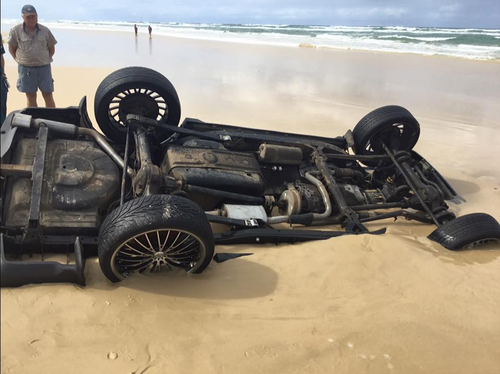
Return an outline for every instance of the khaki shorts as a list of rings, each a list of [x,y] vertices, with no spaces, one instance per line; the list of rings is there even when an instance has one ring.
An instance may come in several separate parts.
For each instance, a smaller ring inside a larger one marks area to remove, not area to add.
[[[35,93],[39,88],[42,93],[49,93],[54,92],[54,82],[52,78],[51,69],[51,65],[37,66],[32,67],[28,66],[18,65],[19,78],[17,82],[17,87],[20,92],[27,93]]]

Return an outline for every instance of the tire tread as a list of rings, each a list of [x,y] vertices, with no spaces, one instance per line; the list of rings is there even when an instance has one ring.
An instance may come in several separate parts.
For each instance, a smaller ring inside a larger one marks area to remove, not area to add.
[[[420,127],[418,122],[415,118],[406,108],[395,105],[389,105],[377,109],[369,113],[360,120],[353,130],[353,135],[355,140],[356,152],[358,154],[364,154],[364,148],[373,134],[377,132],[389,123],[391,124],[399,122],[409,123],[417,127],[419,132]],[[414,144],[410,146],[413,148]]]
[[[116,71],[107,76],[99,85],[96,92],[94,102],[94,112],[97,123],[100,129],[107,137],[116,142],[123,142],[125,139],[125,131],[120,128],[115,128],[117,125],[111,121],[108,116],[108,106],[115,93],[127,88],[139,88],[154,87],[162,92],[167,103],[169,111],[169,115],[161,119],[163,124],[164,121],[166,125],[173,126],[177,126],[180,120],[181,114],[180,100],[176,91],[173,85],[167,78],[157,71],[148,68],[136,66],[122,68]],[[146,87],[141,87],[141,84],[146,85]]]
[[[214,247],[214,240],[210,224],[207,219],[204,212],[198,205],[187,199],[170,195],[151,195],[128,201],[120,207],[111,212],[102,224],[98,240],[98,255],[101,268],[106,277],[114,282],[120,280],[112,273],[110,261],[114,252],[123,241],[143,231],[160,228],[182,229],[194,233],[204,242],[207,254],[201,266],[194,272],[199,274],[207,267],[213,257]]]
[[[484,213],[471,213],[457,218],[441,226],[429,235],[428,238],[438,243],[451,250],[457,250],[465,248],[470,244],[483,239],[495,239],[500,240],[500,226],[496,219],[489,215]]]

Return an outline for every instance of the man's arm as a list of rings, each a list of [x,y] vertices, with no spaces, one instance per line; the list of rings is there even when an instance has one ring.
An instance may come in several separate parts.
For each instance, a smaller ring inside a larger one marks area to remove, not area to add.
[[[49,52],[50,59],[55,53],[55,44],[57,44],[57,41],[50,30],[48,30],[48,39],[47,43]]]
[[[1,56],[1,66],[3,71],[5,72],[5,60],[3,54]]]
[[[17,46],[15,47],[10,44],[9,45],[9,51],[12,56],[14,59],[15,60],[16,60],[16,56]]]

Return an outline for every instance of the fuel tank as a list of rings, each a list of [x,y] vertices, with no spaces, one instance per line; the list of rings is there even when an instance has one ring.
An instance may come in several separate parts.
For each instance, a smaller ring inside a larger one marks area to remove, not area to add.
[[[99,149],[96,143],[90,141],[60,140],[48,140],[44,169],[39,222],[45,233],[63,233],[65,229],[71,229],[71,233],[76,234],[99,228],[101,221],[101,215],[99,211],[107,208],[112,201],[117,198],[120,177],[117,166],[109,156]],[[32,186],[31,177],[9,177],[6,187],[5,226],[21,228],[27,226],[30,207]],[[26,138],[19,141],[12,158],[12,163],[23,165],[33,165],[37,147],[37,139]]]

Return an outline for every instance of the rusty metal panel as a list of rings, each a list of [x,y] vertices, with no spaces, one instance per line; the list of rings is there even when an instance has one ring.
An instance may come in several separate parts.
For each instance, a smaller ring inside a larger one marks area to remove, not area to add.
[[[166,157],[164,161],[167,173],[173,168],[182,167],[211,168],[214,169],[225,170],[260,173],[260,166],[254,154],[234,152],[223,150],[202,148],[173,146],[168,149]]]
[[[40,225],[44,228],[44,232],[61,232],[56,230],[71,228],[73,232],[99,228],[101,221],[99,209],[106,208],[110,202],[117,198],[119,179],[118,168],[114,162],[92,142],[88,141],[60,140],[48,140],[40,212]],[[28,222],[32,185],[31,177],[10,177],[7,186],[7,192],[10,196],[5,210],[6,226],[24,228]],[[37,147],[37,139],[20,139],[13,156],[12,164],[23,165],[33,165]]]
[[[191,147],[173,146],[168,149],[162,164],[162,169],[165,173],[183,181],[189,184],[228,191],[259,196],[264,192],[265,184],[260,168],[260,166],[254,154],[234,152],[223,150]]]

